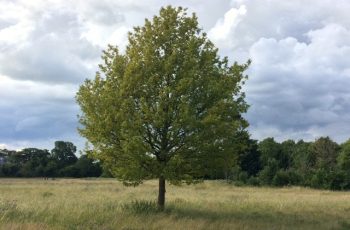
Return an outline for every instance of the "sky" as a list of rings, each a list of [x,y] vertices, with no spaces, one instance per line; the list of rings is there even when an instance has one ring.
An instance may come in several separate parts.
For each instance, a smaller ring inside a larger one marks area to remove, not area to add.
[[[93,78],[101,59],[101,54],[108,44],[117,45],[123,51],[127,43],[127,33],[135,26],[142,26],[145,18],[150,18],[159,12],[160,7],[168,5],[187,7],[189,11],[197,14],[200,25],[217,47],[221,56],[228,56],[229,60],[244,63],[249,59],[253,61],[247,72],[249,78],[244,87],[247,102],[251,105],[245,117],[250,124],[249,129],[252,138],[261,140],[267,137],[274,137],[278,142],[288,139],[312,141],[321,136],[328,136],[340,143],[350,138],[350,22],[349,18],[350,0],[311,0],[307,1],[255,0],[165,0],[74,0],[0,0],[0,148],[17,149],[32,147],[52,149],[56,140],[71,141],[82,149],[86,141],[77,133],[79,108],[74,97],[79,87],[86,78]]]

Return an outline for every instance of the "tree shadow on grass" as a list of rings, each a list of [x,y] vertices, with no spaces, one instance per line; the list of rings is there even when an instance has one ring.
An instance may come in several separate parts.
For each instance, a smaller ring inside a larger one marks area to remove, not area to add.
[[[182,201],[168,202],[164,211],[158,211],[156,202],[152,201],[138,200],[124,205],[123,210],[137,216],[150,216],[159,215],[172,218],[179,221],[187,219],[202,220],[213,222],[237,222],[245,224],[249,226],[274,226],[274,227],[286,229],[349,229],[350,223],[348,220],[340,218],[335,214],[324,212],[315,214],[314,212],[303,210],[296,212],[280,211],[267,208],[261,209],[248,208],[240,209],[231,209],[226,207],[220,210],[216,209],[211,211],[208,207],[203,208],[195,204],[189,203]]]
[[[339,216],[333,215],[329,213],[323,213],[320,215],[314,215],[314,213],[301,210],[301,212],[292,212],[273,210],[267,208],[263,210],[245,209],[229,209],[215,210],[205,209],[188,204],[184,206],[169,204],[168,206],[166,215],[170,215],[176,219],[201,219],[213,222],[220,222],[222,221],[247,223],[249,226],[253,223],[258,225],[281,226],[293,229],[345,229],[349,229],[350,223],[344,219],[339,219]]]

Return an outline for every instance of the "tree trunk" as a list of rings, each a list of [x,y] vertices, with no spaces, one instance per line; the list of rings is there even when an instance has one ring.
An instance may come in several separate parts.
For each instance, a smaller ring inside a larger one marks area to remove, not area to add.
[[[159,210],[163,211],[164,210],[165,200],[165,191],[166,193],[165,186],[165,181],[164,177],[161,176],[159,179],[159,187],[158,202],[158,206]]]

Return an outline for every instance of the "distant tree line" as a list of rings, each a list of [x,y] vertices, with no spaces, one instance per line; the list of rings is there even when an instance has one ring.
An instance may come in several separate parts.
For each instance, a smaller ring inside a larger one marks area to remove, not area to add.
[[[350,190],[350,139],[339,145],[328,137],[322,137],[312,142],[287,140],[280,143],[276,142],[273,138],[267,138],[259,142],[245,137],[241,142],[245,142],[245,146],[238,155],[237,164],[228,171],[221,171],[221,177],[233,181],[237,184],[262,185],[275,186],[285,186],[289,185],[304,186],[315,188],[337,190]],[[218,177],[218,173],[209,175],[210,178]]]
[[[242,133],[236,137],[237,147],[237,152],[233,153],[237,156],[235,163],[231,162],[222,163],[220,168],[208,171],[205,179],[225,179],[238,185],[244,184],[258,186],[305,186],[315,188],[337,190],[350,190],[350,139],[340,145],[332,140],[328,137],[322,137],[312,142],[287,140],[280,143],[275,141],[274,138],[267,138],[259,142],[255,140],[250,139],[248,133]],[[0,177],[110,177],[111,175],[107,170],[103,170],[102,163],[89,158],[86,154],[82,154],[79,158],[75,155],[76,147],[70,142],[56,141],[55,146],[51,151],[34,148],[28,148],[18,151],[0,150]]]
[[[56,141],[55,146],[51,151],[46,150],[46,149],[28,148],[18,151],[5,150],[0,150],[0,177],[75,177],[98,177],[101,175],[102,171],[100,163],[88,158],[86,154],[81,155],[79,158],[75,155],[77,149],[72,142]]]

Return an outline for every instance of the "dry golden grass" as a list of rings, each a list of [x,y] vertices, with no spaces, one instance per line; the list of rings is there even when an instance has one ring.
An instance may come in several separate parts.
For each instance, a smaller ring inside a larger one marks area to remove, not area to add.
[[[167,186],[166,201],[166,211],[162,213],[156,212],[148,201],[154,201],[157,196],[157,181],[146,181],[143,185],[136,187],[125,187],[114,179],[60,179],[47,181],[39,179],[0,179],[0,229],[163,229],[350,229],[350,193],[325,191],[294,187],[290,188],[271,188],[237,187],[218,181],[207,181],[201,184],[186,186]],[[140,203],[135,203],[136,199]]]

